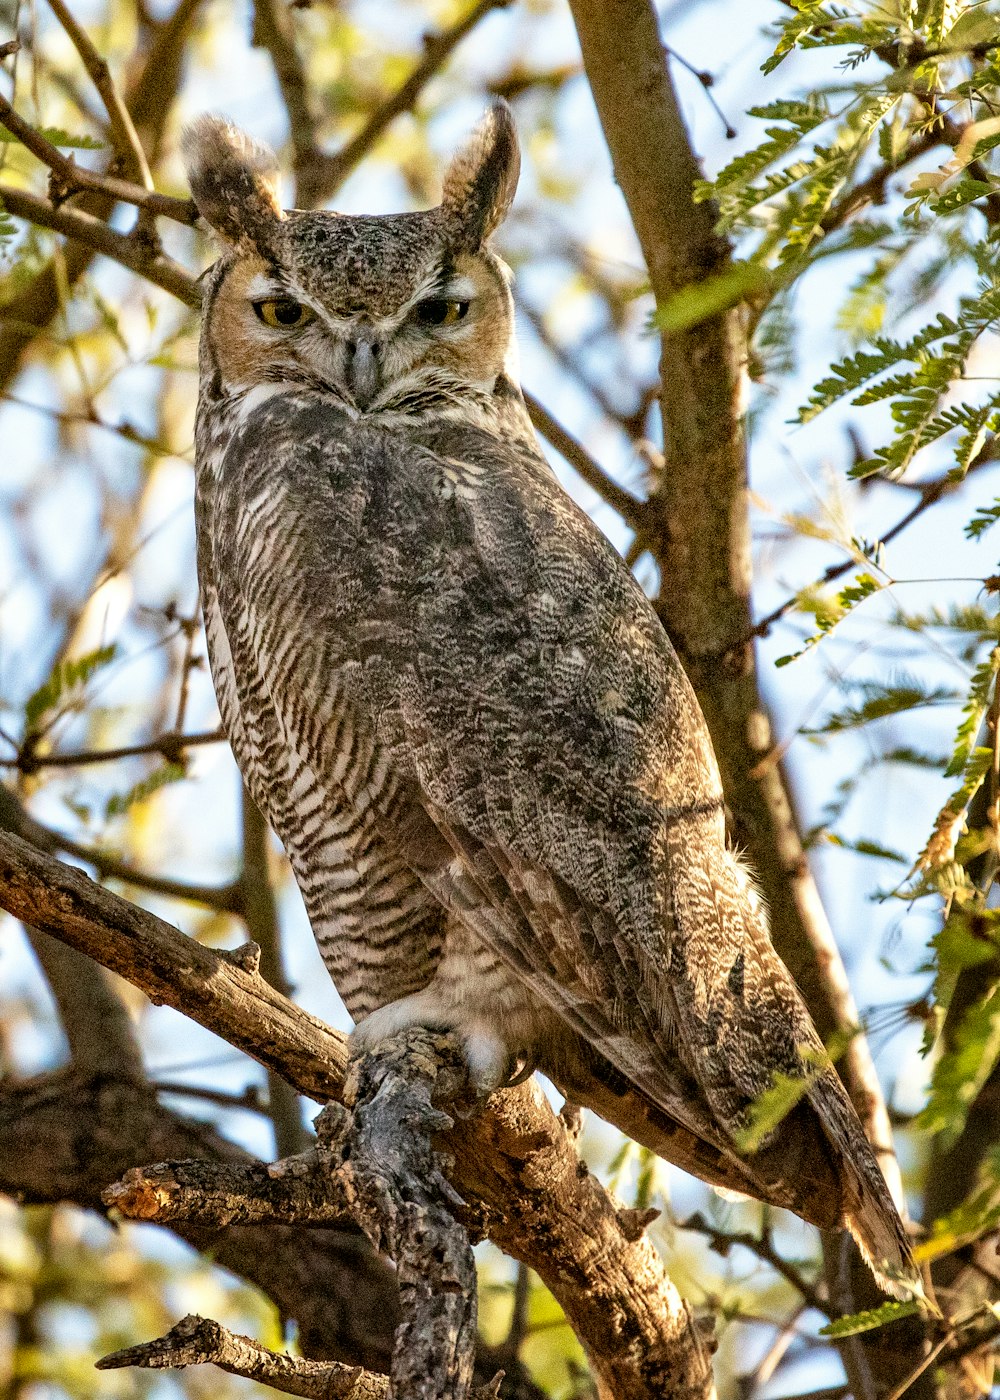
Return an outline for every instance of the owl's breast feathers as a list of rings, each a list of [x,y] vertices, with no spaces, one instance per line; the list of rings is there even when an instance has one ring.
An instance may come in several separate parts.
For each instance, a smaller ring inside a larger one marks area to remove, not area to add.
[[[332,714],[348,712],[374,754],[361,787],[381,787],[373,825],[441,905],[462,915],[474,908],[477,932],[639,1096],[641,1113],[615,1112],[616,1091],[594,1087],[593,1106],[669,1158],[672,1132],[703,1141],[720,1165],[705,1174],[791,1208],[828,1227],[845,1219],[879,1267],[906,1268],[906,1243],[870,1148],[786,971],[771,946],[764,914],[743,869],[725,847],[721,786],[704,720],[663,628],[620,557],[559,486],[525,429],[502,434],[451,420],[387,426],[345,414],[315,394],[273,396],[248,416],[226,449],[204,520],[224,623],[256,638],[258,671],[284,734],[331,796],[351,781]],[[734,1145],[775,1072],[804,1079],[804,1098],[792,1116],[798,1151],[767,1145],[749,1159]],[[562,1076],[587,1100],[578,1063]]]

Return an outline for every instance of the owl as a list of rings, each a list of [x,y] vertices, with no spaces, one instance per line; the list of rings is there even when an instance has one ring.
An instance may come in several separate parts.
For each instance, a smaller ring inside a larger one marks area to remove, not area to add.
[[[769,934],[766,913],[743,864],[727,846],[720,775],[696,697],[650,604],[617,553],[556,481],[537,444],[517,381],[509,271],[489,245],[515,194],[520,158],[511,114],[496,104],[447,168],[439,207],[378,218],[281,210],[273,154],[221,119],[203,116],[184,135],[192,196],[225,250],[205,275],[196,443],[198,564],[210,659],[224,725],[251,793],[287,849],[324,961],[355,1023],[354,1047],[363,1050],[413,1024],[449,1030],[461,1041],[475,1086],[486,1095],[538,1067],[571,1099],[706,1181],[787,1208],[823,1229],[849,1228],[884,1286],[898,1292],[915,1276],[905,1233],[866,1137]],[[790,1111],[751,1152],[747,1131],[762,1095],[791,1082]]]

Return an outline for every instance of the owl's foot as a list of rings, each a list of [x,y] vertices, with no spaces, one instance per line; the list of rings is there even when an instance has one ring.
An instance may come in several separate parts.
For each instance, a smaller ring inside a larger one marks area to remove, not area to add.
[[[512,1087],[528,1078],[534,1069],[534,1061],[525,1051],[511,1051],[492,1023],[480,1016],[465,1016],[453,1005],[445,1005],[428,987],[422,991],[379,1008],[357,1025],[351,1037],[351,1055],[365,1054],[385,1040],[413,1027],[423,1027],[452,1033],[460,1040],[468,1068],[470,1083],[478,1099],[485,1099],[498,1089]]]

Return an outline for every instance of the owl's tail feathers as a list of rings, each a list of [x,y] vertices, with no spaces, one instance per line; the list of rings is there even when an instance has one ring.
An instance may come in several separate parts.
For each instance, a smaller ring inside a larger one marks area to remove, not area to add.
[[[842,1219],[879,1284],[891,1296],[901,1299],[924,1297],[922,1285],[905,1226],[846,1091],[834,1070],[828,1067],[811,1085],[808,1096],[838,1161],[841,1190]]]
[[[921,1285],[904,1227],[845,1090],[832,1069],[826,1070],[784,1120],[774,1143],[766,1143],[751,1155],[741,1157],[706,1115],[701,1131],[682,1123],[584,1041],[575,1037],[545,1070],[570,1100],[588,1109],[664,1159],[716,1187],[787,1209],[824,1231],[849,1230],[880,1286],[893,1297],[904,1298],[921,1295]],[[690,1116],[695,1104],[689,1099],[683,1110]]]

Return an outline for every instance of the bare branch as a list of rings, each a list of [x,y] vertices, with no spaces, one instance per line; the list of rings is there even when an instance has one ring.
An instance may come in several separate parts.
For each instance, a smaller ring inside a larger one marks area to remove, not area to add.
[[[103,1073],[95,1079],[72,1068],[25,1082],[0,1080],[0,1191],[27,1203],[52,1204],[66,1200],[104,1213],[101,1192],[138,1162],[174,1157],[267,1172],[264,1167],[205,1123],[192,1120],[161,1105],[146,1084]],[[311,1228],[300,1225],[200,1225],[176,1219],[167,1228],[194,1247],[211,1255],[216,1263],[251,1282],[274,1300],[283,1319],[295,1319],[303,1354],[317,1358],[333,1358],[378,1370],[387,1370],[399,1314],[397,1288],[391,1268],[375,1256],[363,1234],[353,1225]]]
[[[97,1369],[106,1370],[134,1366],[150,1369],[177,1368],[200,1364],[212,1364],[229,1373],[251,1379],[280,1392],[316,1400],[388,1400],[390,1393],[389,1377],[335,1362],[317,1362],[275,1353],[248,1337],[233,1333],[217,1322],[189,1314],[160,1339],[114,1352],[97,1362]],[[497,1400],[502,1372],[494,1384],[473,1391],[471,1400]]]
[[[328,159],[321,150],[317,138],[318,122],[311,105],[305,66],[296,48],[293,21],[294,10],[283,0],[258,0],[254,3],[252,42],[268,51],[288,118],[293,152],[293,166],[296,179],[295,206],[306,209],[313,208],[324,200],[323,185]]]
[[[198,1224],[220,1224],[264,1218],[291,1223],[319,1224],[339,1221],[346,1214],[356,1220],[376,1248],[389,1254],[396,1265],[403,1315],[391,1366],[393,1394],[464,1400],[472,1380],[476,1330],[476,1276],[468,1234],[452,1212],[463,1204],[442,1175],[430,1136],[452,1126],[452,1120],[433,1104],[436,1097],[450,1099],[466,1087],[466,1070],[457,1047],[440,1035],[418,1030],[383,1044],[358,1064],[347,1085],[352,1112],[333,1105],[317,1119],[318,1145],[304,1156],[289,1158],[266,1171],[187,1162],[134,1170],[105,1193],[105,1201],[131,1217],[147,1220],[186,1218]]]
[[[325,166],[315,180],[314,195],[318,203],[330,197],[371,150],[390,124],[402,113],[413,110],[424,88],[443,66],[459,43],[492,11],[507,8],[513,0],[478,0],[467,13],[452,26],[438,33],[425,35],[423,57],[399,88],[378,106],[358,132],[337,154],[326,158]]]
[[[32,751],[25,751],[10,759],[0,760],[0,767],[10,767],[28,775],[42,768],[61,767],[77,767],[118,761],[132,757],[158,754],[169,762],[178,762],[188,748],[224,742],[227,738],[221,728],[209,732],[186,734],[167,731],[143,743],[98,750],[81,750],[40,755]]]
[[[145,152],[131,116],[114,83],[109,66],[72,14],[63,0],[49,0],[50,6],[76,49],[87,72],[98,91],[107,112],[116,151],[141,186],[150,192],[154,188]]]
[[[237,914],[242,912],[242,894],[238,883],[222,886],[202,886],[161,876],[140,870],[106,852],[82,844],[45,826],[30,815],[9,789],[0,786],[0,829],[13,832],[40,850],[50,853],[60,851],[94,867],[102,877],[120,880],[126,884],[168,897],[200,904],[226,912]]]
[[[577,473],[583,481],[620,515],[629,527],[638,534],[642,532],[645,504],[613,480],[577,440],[559,423],[542,403],[531,392],[524,391],[523,396],[534,427],[559,453]]]
[[[200,300],[194,277],[176,261],[160,251],[156,245],[134,233],[126,235],[113,230],[101,219],[80,209],[57,208],[42,198],[8,185],[1,185],[0,204],[10,214],[67,236],[112,259],[191,306],[198,306]]]

